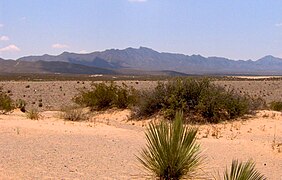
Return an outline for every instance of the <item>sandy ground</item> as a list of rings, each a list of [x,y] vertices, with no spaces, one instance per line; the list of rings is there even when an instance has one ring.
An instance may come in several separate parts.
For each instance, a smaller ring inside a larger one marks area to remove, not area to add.
[[[143,179],[147,177],[135,156],[146,143],[144,133],[146,121],[135,122],[128,120],[129,111],[110,111],[103,114],[94,115],[89,122],[67,122],[59,119],[58,112],[52,111],[48,111],[42,112],[40,120],[30,120],[26,118],[24,114],[17,110],[8,115],[0,115],[0,179],[118,179]],[[257,164],[257,168],[270,179],[282,179],[282,117],[281,113],[269,111],[261,111],[255,117],[242,121],[237,121],[215,125],[205,125],[199,126],[198,141],[201,145],[206,163],[202,173],[209,177],[213,174],[224,169],[227,164],[231,164],[233,157],[245,161],[251,157]]]

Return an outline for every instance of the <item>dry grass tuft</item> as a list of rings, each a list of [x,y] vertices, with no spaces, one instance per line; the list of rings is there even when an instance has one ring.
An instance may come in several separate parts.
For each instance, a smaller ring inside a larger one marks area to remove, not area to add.
[[[63,109],[61,114],[61,118],[67,121],[85,121],[89,119],[89,116],[87,112],[83,111],[83,109],[74,107],[70,107]]]
[[[26,112],[27,119],[28,118],[32,120],[38,120],[40,117],[41,116],[39,112],[37,112],[39,111],[35,109],[31,109],[31,110]]]

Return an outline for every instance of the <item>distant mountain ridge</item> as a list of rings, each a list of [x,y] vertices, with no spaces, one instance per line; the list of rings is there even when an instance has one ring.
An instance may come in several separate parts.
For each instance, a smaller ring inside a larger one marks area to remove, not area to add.
[[[112,70],[93,67],[86,66],[77,64],[71,64],[73,63],[55,61],[51,62],[39,60],[34,62],[24,61],[4,60],[0,58],[0,73],[41,73],[39,74],[46,73],[52,73],[73,74],[117,74],[119,73]]]
[[[28,56],[17,59],[16,62],[38,62],[42,63],[53,62],[63,62],[69,64],[77,64],[82,66],[81,69],[94,68],[99,68],[108,71],[113,71],[111,73],[117,72],[121,73],[126,70],[153,71],[174,71],[189,74],[243,74],[266,75],[282,75],[282,59],[275,57],[269,55],[255,61],[249,60],[245,61],[241,60],[237,61],[220,57],[204,57],[200,55],[189,55],[170,53],[161,53],[149,48],[143,47],[138,48],[127,48],[122,50],[116,49],[112,49],[99,52],[94,52],[86,54],[81,54],[65,52],[59,55],[55,56],[45,54],[42,56]],[[55,66],[58,63],[54,63]]]

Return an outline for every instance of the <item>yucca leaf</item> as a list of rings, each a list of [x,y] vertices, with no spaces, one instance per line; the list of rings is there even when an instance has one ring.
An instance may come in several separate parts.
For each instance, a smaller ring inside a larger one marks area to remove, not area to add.
[[[224,180],[262,180],[266,179],[264,176],[255,169],[255,163],[250,160],[249,160],[245,163],[240,162],[240,164],[238,160],[233,160],[232,163],[230,171],[229,171],[226,169],[224,176]]]

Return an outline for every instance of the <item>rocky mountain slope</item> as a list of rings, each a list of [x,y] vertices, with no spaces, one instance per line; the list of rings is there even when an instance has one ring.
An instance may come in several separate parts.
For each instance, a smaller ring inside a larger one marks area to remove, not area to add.
[[[122,50],[112,49],[99,52],[95,52],[87,54],[81,54],[65,52],[57,56],[48,55],[46,54],[42,56],[29,56],[20,58],[12,63],[23,66],[24,66],[27,71],[29,67],[35,71],[59,72],[66,73],[80,73],[84,74],[101,73],[108,73],[113,74],[117,73],[138,72],[139,74],[143,72],[159,72],[157,71],[179,72],[189,74],[243,74],[266,75],[282,75],[282,59],[274,57],[269,55],[255,61],[249,60],[235,60],[219,57],[204,57],[200,55],[189,55],[170,53],[161,53],[145,47],[141,47],[137,49],[133,48],[127,48]],[[3,67],[9,66],[12,62],[8,61],[6,62],[0,61],[1,65],[0,70],[2,71]],[[39,67],[39,71],[35,69]],[[10,71],[14,71],[15,69],[9,70]]]

